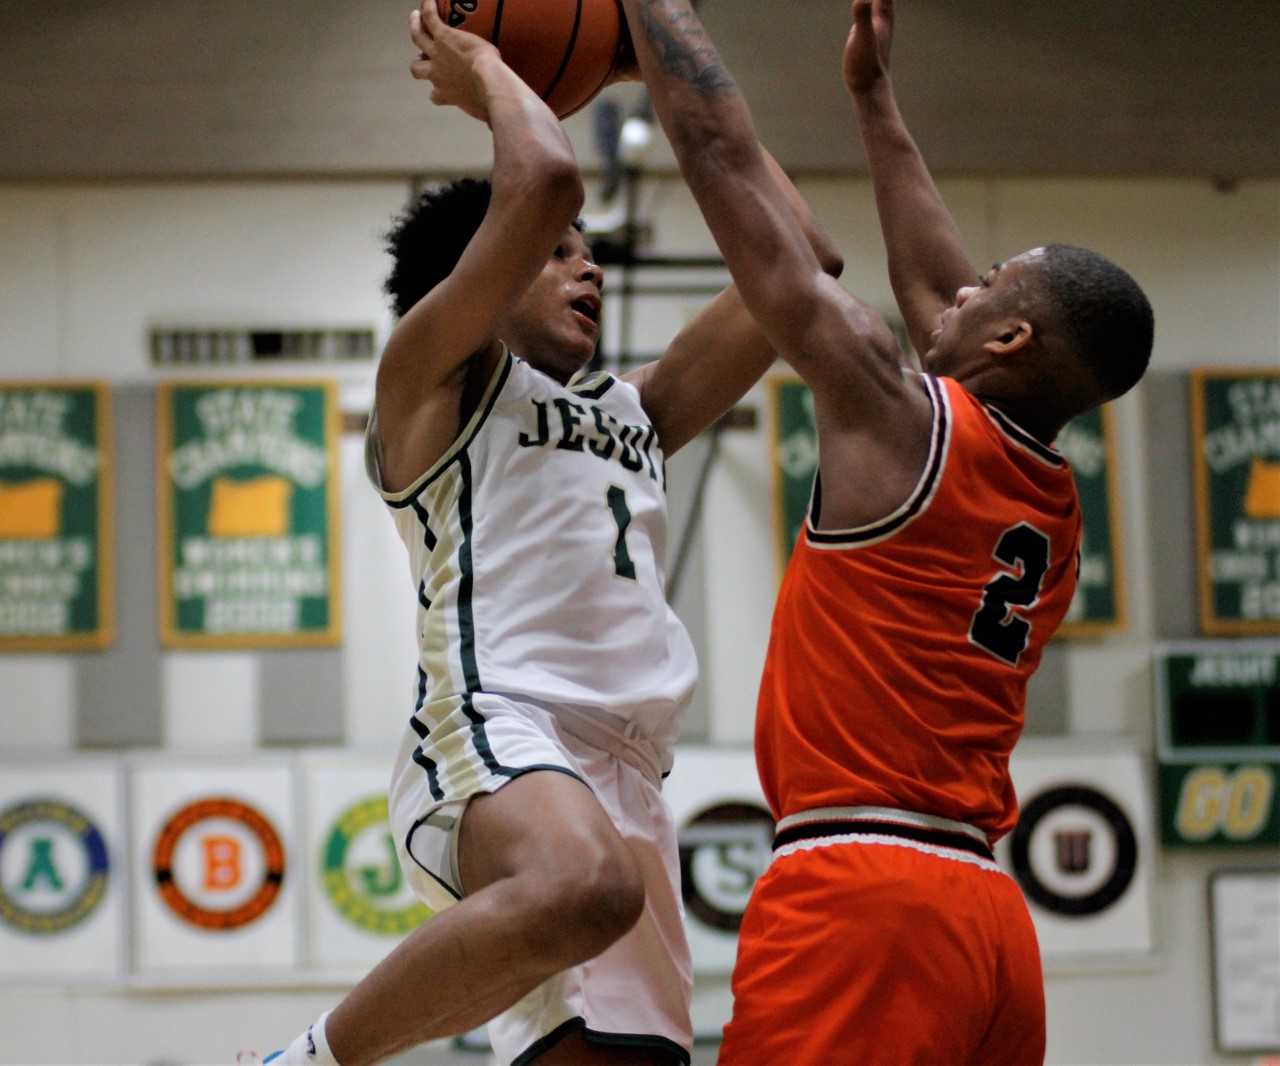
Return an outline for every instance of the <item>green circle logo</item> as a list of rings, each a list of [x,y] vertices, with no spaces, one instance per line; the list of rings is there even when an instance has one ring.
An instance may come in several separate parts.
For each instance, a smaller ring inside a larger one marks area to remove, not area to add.
[[[384,795],[375,795],[356,803],[339,815],[329,833],[323,850],[321,875],[326,894],[338,912],[353,925],[367,932],[389,936],[404,936],[432,915],[432,911],[414,896],[399,864],[389,826],[387,803]]]
[[[32,936],[56,934],[80,924],[95,911],[105,896],[111,866],[107,846],[97,826],[77,808],[48,798],[19,803],[0,812],[0,921]]]

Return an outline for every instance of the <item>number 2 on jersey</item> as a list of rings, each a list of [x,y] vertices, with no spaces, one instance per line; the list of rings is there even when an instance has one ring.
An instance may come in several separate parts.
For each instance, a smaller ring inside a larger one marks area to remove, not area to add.
[[[1001,573],[985,586],[981,605],[974,614],[969,633],[972,642],[1006,663],[1016,666],[1021,655],[1028,646],[1032,628],[1030,623],[1012,608],[1031,608],[1038,600],[1042,583],[1050,563],[1050,542],[1047,536],[1026,523],[1019,523],[1002,534],[993,553],[995,559],[1013,569],[1015,573]]]
[[[635,566],[629,554],[625,538],[632,516],[626,501],[625,490],[617,486],[609,486],[607,493],[607,503],[618,528],[614,551],[614,560],[615,572],[618,576],[632,580],[637,580]]]

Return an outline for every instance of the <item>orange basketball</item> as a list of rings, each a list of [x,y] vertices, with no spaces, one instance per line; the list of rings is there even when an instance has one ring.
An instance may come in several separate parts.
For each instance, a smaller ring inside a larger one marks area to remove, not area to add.
[[[617,0],[437,0],[441,16],[448,24],[479,35],[497,46],[505,62],[562,118],[579,110],[600,92],[613,69],[622,37],[623,17]]]

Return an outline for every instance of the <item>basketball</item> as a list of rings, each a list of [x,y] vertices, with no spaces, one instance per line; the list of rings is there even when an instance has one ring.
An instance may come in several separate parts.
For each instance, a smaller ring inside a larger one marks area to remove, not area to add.
[[[481,36],[497,47],[505,61],[562,119],[581,109],[603,89],[613,69],[622,37],[623,17],[617,0],[437,0],[439,12],[447,24]]]

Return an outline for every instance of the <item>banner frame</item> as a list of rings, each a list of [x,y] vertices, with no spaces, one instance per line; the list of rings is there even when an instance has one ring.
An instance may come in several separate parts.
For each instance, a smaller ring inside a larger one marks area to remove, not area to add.
[[[0,637],[0,653],[33,652],[104,651],[113,644],[116,636],[115,513],[115,437],[110,383],[101,379],[68,378],[64,379],[7,379],[0,383],[0,391],[11,389],[45,389],[54,390],[87,389],[93,391],[98,450],[103,459],[98,468],[97,546],[97,574],[96,589],[99,625],[94,632],[60,637],[34,636]]]
[[[1200,628],[1204,636],[1280,636],[1280,620],[1219,618],[1215,612],[1212,598],[1211,561],[1212,551],[1208,470],[1203,458],[1203,446],[1206,433],[1205,384],[1212,379],[1229,379],[1247,376],[1280,379],[1280,368],[1235,366],[1192,369],[1189,374],[1191,417],[1191,460],[1193,468],[1196,524],[1196,562]]]
[[[176,650],[272,650],[339,646],[342,639],[341,531],[339,443],[341,432],[337,385],[333,379],[314,378],[184,378],[158,382],[156,388],[156,435],[158,612],[161,646]],[[173,440],[171,398],[178,389],[271,388],[321,388],[325,397],[326,461],[326,516],[328,540],[329,623],[325,630],[298,634],[186,634],[176,630],[172,592],[173,485],[166,466]]]

